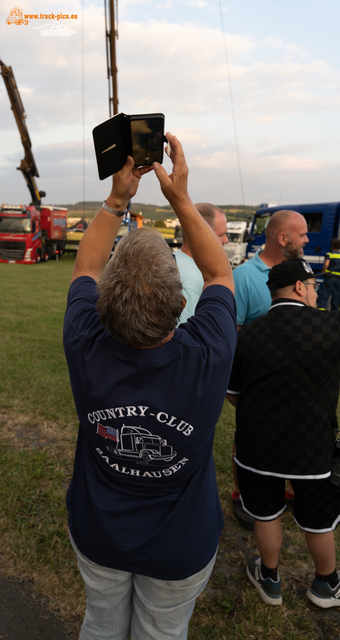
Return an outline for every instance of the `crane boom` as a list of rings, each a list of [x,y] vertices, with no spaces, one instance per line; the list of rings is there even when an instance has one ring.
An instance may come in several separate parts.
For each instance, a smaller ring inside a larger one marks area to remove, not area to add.
[[[40,205],[42,197],[46,196],[46,193],[38,190],[34,177],[39,177],[39,175],[31,148],[32,146],[26,123],[26,115],[12,69],[11,67],[7,66],[0,60],[0,71],[3,78],[10,101],[12,110],[18,127],[25,153],[25,157],[21,160],[21,164],[17,169],[21,171],[25,179],[32,198],[32,205]]]

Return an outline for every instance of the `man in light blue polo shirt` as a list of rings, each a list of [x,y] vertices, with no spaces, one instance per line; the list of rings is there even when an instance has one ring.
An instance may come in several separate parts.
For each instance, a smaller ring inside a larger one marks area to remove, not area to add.
[[[234,272],[235,281],[237,289],[237,324],[239,328],[258,317],[267,313],[271,303],[270,293],[266,284],[270,268],[263,260],[260,256],[264,253],[264,249],[256,252],[255,257],[236,268]]]
[[[233,272],[235,287],[235,295],[237,306],[237,323],[239,328],[256,318],[267,313],[271,304],[271,298],[266,284],[270,269],[275,265],[285,260],[303,256],[303,248],[308,241],[306,219],[297,212],[286,210],[275,212],[270,218],[266,228],[266,242],[263,250],[258,250],[253,258],[236,268]]]
[[[181,249],[175,252],[175,258],[179,269],[181,281],[183,286],[183,293],[186,303],[181,315],[177,326],[185,322],[194,315],[196,306],[201,295],[204,283],[202,275],[193,258],[188,244],[183,234],[183,243]],[[228,243],[226,214],[218,207],[209,203],[198,203],[194,205],[200,214],[214,231],[223,246]]]
[[[271,305],[271,296],[267,285],[268,275],[271,268],[287,259],[301,257],[303,256],[303,248],[308,241],[306,220],[300,213],[288,210],[281,210],[273,214],[269,220],[265,230],[266,240],[264,248],[256,252],[254,257],[236,268],[233,272],[235,287],[235,296],[237,308],[237,324],[238,330],[256,318],[267,313]],[[243,509],[239,496],[239,490],[237,478],[237,469],[234,459],[236,448],[233,442],[232,453],[232,463],[234,486],[232,494],[233,507],[235,516],[243,527],[253,529],[254,521]],[[288,491],[293,500],[293,489],[288,485]]]

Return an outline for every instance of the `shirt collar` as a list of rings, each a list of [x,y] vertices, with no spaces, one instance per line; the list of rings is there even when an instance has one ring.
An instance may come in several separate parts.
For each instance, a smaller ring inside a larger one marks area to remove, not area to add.
[[[253,258],[256,264],[257,268],[258,268],[262,271],[270,273],[269,272],[271,268],[261,259],[260,254],[262,253],[263,249],[256,251],[254,258]]]
[[[269,311],[274,308],[278,306],[289,306],[293,305],[294,306],[300,307],[309,306],[304,303],[291,299],[279,298],[273,301],[272,302]]]

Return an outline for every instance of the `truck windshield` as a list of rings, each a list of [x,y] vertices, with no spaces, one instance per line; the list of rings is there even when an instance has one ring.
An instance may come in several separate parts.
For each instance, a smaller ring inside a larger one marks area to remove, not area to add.
[[[156,437],[144,437],[143,440],[144,444],[148,444],[159,445],[160,443],[160,439]]]
[[[12,234],[21,233],[27,233],[31,232],[31,220],[27,218],[23,219],[24,218],[8,217],[0,217],[0,233],[14,233]]]
[[[255,221],[252,234],[255,236],[263,235],[261,234],[264,233],[266,226],[269,221],[271,215],[269,212],[267,215],[257,216],[255,217]]]
[[[241,244],[243,234],[237,233],[237,234],[229,232],[227,234],[228,239],[230,243],[234,243]]]
[[[322,222],[323,214],[322,212],[312,212],[310,213],[303,213],[304,216],[306,220],[308,229],[308,233],[317,233],[321,231]]]

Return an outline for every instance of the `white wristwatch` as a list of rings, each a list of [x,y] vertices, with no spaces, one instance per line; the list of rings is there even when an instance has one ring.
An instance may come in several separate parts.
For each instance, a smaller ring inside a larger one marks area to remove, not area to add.
[[[104,200],[101,206],[102,206],[102,208],[110,213],[115,215],[118,217],[122,217],[128,213],[128,209],[127,208],[123,211],[117,210],[112,208],[107,205],[105,200]]]

